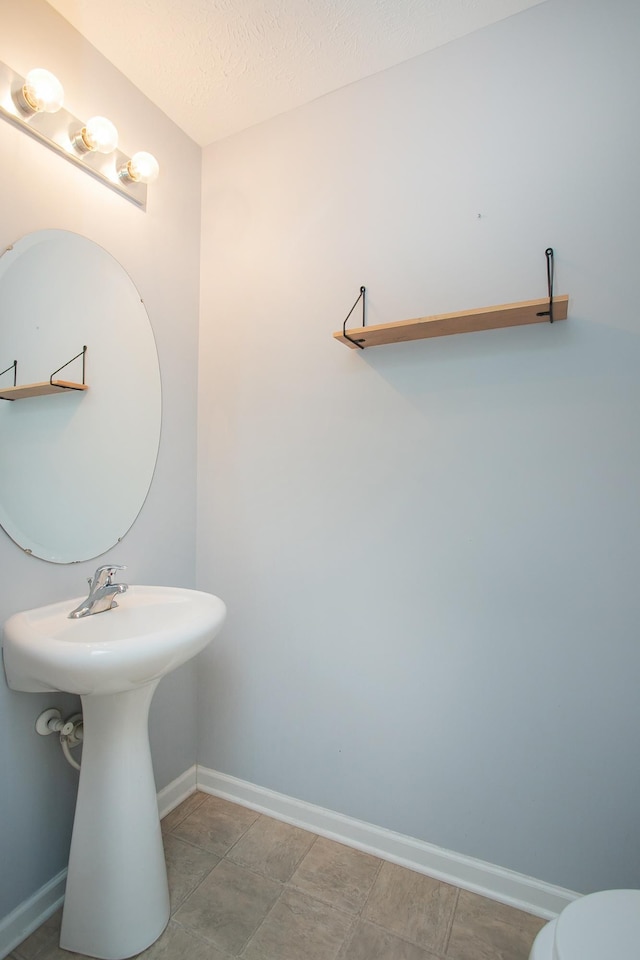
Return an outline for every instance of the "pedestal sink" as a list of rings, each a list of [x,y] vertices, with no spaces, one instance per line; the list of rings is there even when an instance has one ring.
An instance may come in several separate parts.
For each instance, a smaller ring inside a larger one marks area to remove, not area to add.
[[[13,690],[38,693],[58,691],[79,694],[83,702],[84,730],[83,754],[71,847],[60,944],[64,949],[108,960],[121,960],[141,952],[160,936],[169,919],[169,896],[148,736],[148,713],[152,696],[161,678],[205,648],[221,627],[227,612],[223,601],[211,594],[179,588],[131,586],[112,610],[70,621],[68,614],[80,602],[78,598],[16,614],[5,623],[3,651],[7,682]]]

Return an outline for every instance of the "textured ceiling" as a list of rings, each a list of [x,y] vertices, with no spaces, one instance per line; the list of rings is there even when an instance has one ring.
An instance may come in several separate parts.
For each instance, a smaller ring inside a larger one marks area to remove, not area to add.
[[[378,72],[532,6],[545,0],[49,0],[50,4],[194,140],[203,146],[298,106],[345,85]]]

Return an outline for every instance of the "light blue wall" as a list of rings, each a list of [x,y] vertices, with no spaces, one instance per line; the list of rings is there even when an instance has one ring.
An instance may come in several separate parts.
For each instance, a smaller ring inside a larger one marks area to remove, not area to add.
[[[517,16],[210,147],[204,152],[199,454],[198,580],[228,602],[228,622],[200,671],[199,762],[210,767],[292,796],[579,891],[640,884],[638,725],[640,506],[640,321],[637,302],[640,6],[633,0],[550,0]],[[538,297],[546,292],[544,249],[556,249],[556,292],[571,294],[569,321],[352,352],[332,339],[363,283],[368,288],[370,324]]]
[[[54,226],[80,233],[105,247],[129,272],[146,304],[158,345],[163,388],[163,419],[160,452],[152,488],[140,516],[125,539],[107,558],[128,565],[127,578],[131,583],[163,583],[190,586],[194,584],[195,476],[195,443],[201,151],[41,0],[2,0],[0,59],[23,75],[34,66],[46,66],[63,80],[69,109],[81,118],[102,111],[117,123],[124,151],[133,152],[141,143],[157,156],[162,166],[162,179],[150,189],[146,214],[7,123],[0,120],[0,250],[28,232]],[[65,762],[54,738],[43,739],[35,734],[34,721],[43,708],[56,705],[71,713],[74,698],[13,693],[1,676],[0,688],[0,920],[66,866],[78,775]],[[0,531],[0,623],[15,611],[81,593],[99,560],[68,566],[52,565],[25,555]],[[151,735],[154,764],[159,788],[178,776],[195,762],[194,671],[191,664],[162,682],[152,706]],[[116,408],[103,440],[118,457],[118,422],[127,412]],[[0,461],[11,456],[0,440]]]

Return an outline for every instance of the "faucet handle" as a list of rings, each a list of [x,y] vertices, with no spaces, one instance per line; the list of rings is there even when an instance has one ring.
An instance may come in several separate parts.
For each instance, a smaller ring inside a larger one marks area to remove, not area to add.
[[[95,572],[93,578],[89,580],[90,585],[98,587],[105,584],[111,584],[111,579],[117,571],[126,569],[126,565],[109,564],[99,567]]]

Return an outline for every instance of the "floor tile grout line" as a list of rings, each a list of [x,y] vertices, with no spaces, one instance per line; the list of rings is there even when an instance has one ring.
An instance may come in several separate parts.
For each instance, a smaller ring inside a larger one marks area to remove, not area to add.
[[[319,838],[318,834],[313,834],[314,838],[308,849],[299,858],[288,880],[280,881],[272,877],[267,878],[281,884],[282,888],[278,896],[256,929],[246,942],[238,956],[242,958],[248,949],[251,943],[287,891],[294,893],[336,911],[348,921],[349,927],[347,934],[336,955],[336,960],[344,949],[347,941],[352,939],[359,919],[364,908],[364,904],[356,911],[349,911],[338,906],[333,902],[296,885],[294,881],[295,874],[301,862],[308,855]],[[260,877],[266,876],[248,867],[237,864],[232,860],[226,861]],[[376,871],[375,877],[371,885],[371,890],[382,866],[382,861],[380,861]]]
[[[246,952],[254,938],[257,936],[260,930],[277,905],[280,901],[286,889],[286,884],[282,884],[280,892],[274,902],[256,928],[245,943],[237,955],[237,958],[242,958]]]
[[[455,895],[453,908],[452,910],[447,932],[445,939],[443,950],[443,955],[446,955],[449,947],[457,910],[460,896],[460,888],[455,886]]]
[[[218,862],[201,878],[197,884],[175,907],[171,908],[170,919],[174,919],[175,915],[186,903],[189,899],[200,887],[204,882],[216,868],[222,860],[218,858]]]
[[[284,885],[288,887],[295,893],[320,903],[324,906],[332,908],[342,915],[350,919],[354,918],[359,919],[361,915],[356,911],[352,911],[336,905],[332,900],[323,898],[320,894],[310,892],[304,888],[297,885],[290,880]]]
[[[353,917],[350,928],[344,939],[336,956],[336,960],[341,960],[347,952],[350,947],[355,935],[358,923],[360,920],[360,915]]]
[[[319,838],[319,835],[306,830],[303,832],[309,833],[313,838],[307,849],[299,856],[287,881],[283,881],[286,883],[290,882],[300,866],[302,862],[311,851],[315,845]],[[303,828],[294,828],[297,829],[305,829]]]
[[[220,860],[224,857],[191,840],[187,839],[172,832],[168,832],[163,836],[170,837],[176,840],[187,845],[188,846],[218,858]]]
[[[359,920],[359,916],[353,916],[351,919],[350,927],[344,939],[336,956],[335,960],[338,960],[346,951],[350,946],[354,938]]]
[[[334,960],[338,960],[343,950],[346,940],[351,938],[356,925],[357,917],[345,911],[326,901],[314,896],[299,888],[294,886],[288,882],[282,884],[282,889],[278,896],[269,910],[237,956],[237,960],[242,960],[254,939],[259,933],[261,929],[284,895],[288,891],[301,895],[324,906],[334,910],[349,921],[349,931],[345,936],[345,940],[341,944]]]
[[[200,807],[206,798],[206,794],[202,794],[202,798],[196,807],[195,807],[187,813],[171,828],[169,832],[179,825]],[[183,803],[187,803],[192,797],[197,795],[198,791],[191,794],[175,807],[171,811],[167,812],[160,822],[162,822],[173,814]]]
[[[268,879],[275,883],[279,884],[281,888],[275,902],[279,901],[285,886],[283,882],[271,877],[266,877],[258,872],[247,867],[243,867],[224,857],[220,857],[218,861],[199,882],[195,888],[188,894],[176,909],[176,912],[188,903],[189,900],[199,889],[202,885],[221,864],[225,863],[246,871],[259,879]],[[184,924],[180,924],[186,929],[191,930],[192,928]],[[176,916],[172,913],[172,920]]]
[[[201,803],[173,828],[168,833],[168,835],[179,841],[193,848],[201,851],[217,858],[217,862],[207,872],[196,885],[171,912],[170,919],[174,919],[176,914],[200,888],[204,882],[219,865],[224,860],[229,863],[234,863],[230,860],[226,860],[228,854],[239,840],[247,833],[251,826],[256,822],[260,815],[257,815],[255,820],[247,827],[243,833],[225,852],[222,856],[213,852],[202,845],[179,836],[174,833],[174,829],[177,829],[190,816],[197,811],[207,798],[207,794],[204,794]],[[183,925],[183,929],[191,929]],[[256,871],[251,871],[256,875]]]
[[[164,834],[165,836],[169,835],[180,841],[209,854],[213,856],[217,856],[220,860],[226,858],[229,853],[246,834],[257,821],[261,815],[257,814],[255,819],[245,829],[241,835],[227,848],[223,854],[216,853],[205,846],[192,840],[182,837],[174,831],[183,825],[185,821],[190,816],[197,811],[192,811],[187,817]]]
[[[452,930],[460,892],[460,888],[452,884],[448,884],[443,881],[437,881],[442,886],[451,887],[454,891],[454,901],[447,923],[442,951],[435,946],[431,947],[401,934],[380,922],[365,915],[365,911],[371,897],[377,881],[387,861],[380,860],[379,866],[364,903],[357,917],[364,922],[370,923],[377,928],[409,945],[416,947],[433,956],[444,959],[447,951]],[[404,870],[409,868],[400,868]]]
[[[243,864],[234,860],[229,856],[237,845],[260,820],[265,820],[280,824],[284,823],[259,812],[256,818],[245,831],[232,845],[224,855],[224,859],[229,858],[229,862],[236,864],[238,866],[243,866]],[[286,883],[290,880],[300,865],[302,861],[308,854],[320,836],[308,830],[303,831],[308,834],[313,838],[307,849],[299,856],[294,865],[290,876],[285,880],[279,882]],[[302,830],[305,828],[297,828],[293,825],[289,824],[284,824],[293,828]],[[264,876],[269,876],[267,873],[259,875]]]
[[[367,922],[364,913],[378,878],[384,862],[379,858],[375,858],[379,861],[373,878],[368,891],[358,911],[353,915],[352,920],[351,927],[337,955],[336,960],[339,960],[346,955],[356,934],[359,923]]]
[[[445,955],[445,951],[440,951],[436,948],[432,948],[416,941],[393,930],[374,920],[367,918],[363,918],[363,922],[368,923],[385,933],[390,935],[403,943],[421,950],[425,953],[438,958],[438,960],[446,960]]]
[[[362,917],[371,897],[375,886],[378,880],[384,864],[384,860],[377,858],[379,861],[377,869],[374,877],[360,911],[360,916]]]
[[[226,851],[221,859],[225,859],[228,855],[235,847],[246,835],[249,831],[258,821],[262,815],[257,813],[255,818],[237,838]]]
[[[191,843],[179,837],[173,837],[193,849],[199,850],[217,858],[217,861],[198,882],[196,885],[178,904],[171,908],[170,919],[174,919],[175,915],[186,903],[190,898],[200,887],[213,871],[217,868],[224,858],[212,853],[199,845]]]
[[[185,932],[193,936],[197,940],[207,946],[212,948],[229,960],[236,960],[236,955],[229,954],[216,945],[213,941],[208,938],[197,928],[193,928],[181,922],[174,917],[170,917],[170,923],[172,922]],[[144,953],[137,956],[144,956]],[[75,956],[70,954],[70,957]]]

